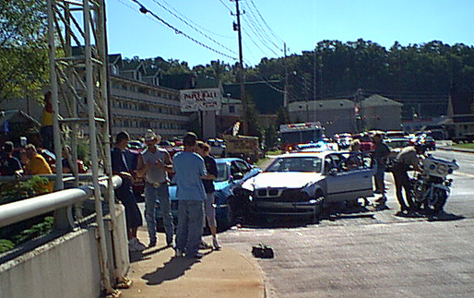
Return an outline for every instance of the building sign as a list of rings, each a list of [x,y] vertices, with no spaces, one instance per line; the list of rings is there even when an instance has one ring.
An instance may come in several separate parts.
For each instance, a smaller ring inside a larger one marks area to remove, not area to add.
[[[189,89],[180,91],[180,95],[181,111],[183,112],[206,111],[219,110],[221,109],[222,95],[221,91],[217,87],[212,89]]]

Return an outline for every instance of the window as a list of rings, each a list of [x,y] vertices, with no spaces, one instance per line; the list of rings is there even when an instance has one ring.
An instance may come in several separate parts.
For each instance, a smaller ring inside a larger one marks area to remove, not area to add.
[[[234,105],[230,105],[229,108],[229,113],[235,113],[235,106]]]

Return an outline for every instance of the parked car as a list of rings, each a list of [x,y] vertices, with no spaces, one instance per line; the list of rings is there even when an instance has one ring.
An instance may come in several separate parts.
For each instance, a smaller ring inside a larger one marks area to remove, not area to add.
[[[234,221],[234,216],[232,208],[229,207],[231,201],[235,199],[234,189],[241,187],[242,183],[261,172],[260,168],[256,167],[241,159],[237,158],[217,158],[216,161],[218,172],[218,176],[214,182],[215,190],[216,219],[219,228],[226,228],[232,225]],[[169,192],[171,203],[171,210],[176,223],[178,216],[179,201],[176,196],[176,190],[177,186],[175,184],[171,184],[169,188]],[[162,224],[161,212],[158,205],[156,209],[157,224],[160,228]]]
[[[371,151],[375,150],[375,145],[372,141],[369,134],[367,133],[359,133],[361,134],[357,134],[353,135],[353,139],[359,139],[359,140],[361,144],[361,148],[360,150],[364,152],[367,151]]]
[[[436,142],[432,137],[425,135],[421,135],[417,137],[413,140],[412,141],[415,146],[416,144],[421,145],[427,150],[436,150]]]
[[[340,134],[336,134],[334,135],[334,139],[337,143],[339,147],[339,149],[343,150],[344,149],[348,149],[353,139],[351,134],[347,133],[342,133]]]
[[[350,201],[373,196],[372,177],[374,171],[372,159],[369,154],[357,152],[321,152],[319,153],[293,153],[280,156],[273,161],[266,170],[243,183],[242,188],[246,192],[249,216],[275,216],[284,215],[307,216],[317,222],[320,218],[324,203],[342,201]]]

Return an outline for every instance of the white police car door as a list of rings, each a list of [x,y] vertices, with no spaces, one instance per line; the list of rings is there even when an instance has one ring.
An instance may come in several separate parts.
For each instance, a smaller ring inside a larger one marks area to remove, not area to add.
[[[325,170],[326,180],[326,189],[327,187],[326,199],[328,202],[335,201],[355,200],[361,197],[366,197],[372,195],[372,176],[373,172],[371,168],[364,163],[365,162],[363,158],[360,159],[361,163],[356,165],[350,164],[350,158],[353,153],[331,153],[326,156],[325,161],[325,166],[328,168]]]

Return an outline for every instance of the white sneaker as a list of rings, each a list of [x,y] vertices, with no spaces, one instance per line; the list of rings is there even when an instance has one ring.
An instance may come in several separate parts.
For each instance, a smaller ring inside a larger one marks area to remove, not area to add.
[[[213,238],[213,245],[215,250],[220,250],[221,247],[217,239],[218,238]]]

